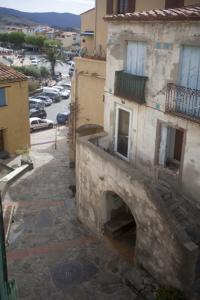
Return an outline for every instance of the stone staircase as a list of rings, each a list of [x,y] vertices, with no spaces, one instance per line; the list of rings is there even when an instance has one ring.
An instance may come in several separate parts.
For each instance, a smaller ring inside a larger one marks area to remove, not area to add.
[[[190,199],[184,196],[179,194],[172,191],[167,183],[163,182],[160,182],[155,185],[156,190],[158,191],[169,210],[174,216],[176,221],[181,227],[189,237],[199,248],[199,255],[196,267],[195,278],[194,282],[193,287],[194,292],[198,295],[196,299],[200,299],[200,205],[196,204]]]

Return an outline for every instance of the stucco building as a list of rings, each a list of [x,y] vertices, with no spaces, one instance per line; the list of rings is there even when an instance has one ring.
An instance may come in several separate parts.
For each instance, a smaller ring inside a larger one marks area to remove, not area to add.
[[[116,1],[109,1],[110,14],[105,16],[108,28],[106,81],[104,91],[104,133],[77,139],[76,158],[77,193],[76,199],[78,218],[100,236],[104,234],[113,239],[120,239],[123,245],[129,249],[135,263],[141,264],[145,268],[163,285],[175,286],[185,291],[190,299],[199,299],[200,275],[200,259],[199,255],[200,237],[200,153],[199,149],[200,127],[200,44],[199,40],[200,18],[200,5],[181,8],[183,5],[194,4],[196,1],[155,1],[159,8],[149,11],[126,13],[125,2],[121,12],[115,10]],[[138,5],[142,5],[142,1],[133,1],[136,9]],[[148,9],[152,9],[153,0],[147,4]],[[174,2],[179,8],[174,8]]]
[[[4,65],[0,63],[0,154],[5,151],[11,154],[15,154],[19,151],[28,150],[30,143],[29,114],[28,97],[28,84],[27,77],[11,68]]]

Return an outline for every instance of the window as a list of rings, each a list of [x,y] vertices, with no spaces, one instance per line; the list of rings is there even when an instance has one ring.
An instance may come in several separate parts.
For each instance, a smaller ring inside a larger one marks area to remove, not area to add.
[[[107,0],[107,8],[106,12],[108,15],[113,14],[113,0]]]
[[[130,111],[119,106],[117,106],[116,116],[116,120],[115,139],[115,152],[121,156],[128,159],[129,157],[130,136],[130,121],[131,111]]]
[[[6,105],[6,101],[5,88],[0,88],[0,106],[5,106]]]
[[[4,149],[4,134],[3,130],[0,130],[0,151],[3,151]]]
[[[128,44],[127,48],[127,52],[126,69],[127,73],[136,75],[140,76],[144,76],[145,72],[145,68],[146,52],[146,43],[142,42],[129,41]]]
[[[165,124],[161,124],[161,134],[159,152],[159,164],[172,170],[172,171],[176,171],[179,169],[182,157],[183,141],[184,135],[184,131],[172,127]]]
[[[135,0],[118,0],[118,14],[124,14],[130,12],[134,12],[135,10]]]
[[[33,121],[32,120],[31,125],[38,125],[38,121]]]
[[[174,8],[183,7],[184,5],[184,0],[166,0],[165,2],[165,6],[166,10],[168,8]]]

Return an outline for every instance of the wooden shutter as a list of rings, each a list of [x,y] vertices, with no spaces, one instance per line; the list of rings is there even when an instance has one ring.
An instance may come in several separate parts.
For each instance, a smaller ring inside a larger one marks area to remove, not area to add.
[[[168,8],[174,8],[183,7],[184,5],[184,0],[165,0],[165,6],[166,10]]]
[[[137,1],[133,0],[128,0],[128,12],[131,12],[129,13],[134,12],[135,12],[135,2]]]
[[[107,0],[107,11],[106,12],[108,15],[113,14],[113,0]]]

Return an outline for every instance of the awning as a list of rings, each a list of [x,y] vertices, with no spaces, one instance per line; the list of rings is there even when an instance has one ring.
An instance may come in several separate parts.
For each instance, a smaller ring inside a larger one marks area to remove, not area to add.
[[[81,36],[94,36],[94,31],[83,31],[85,32],[81,32]]]

